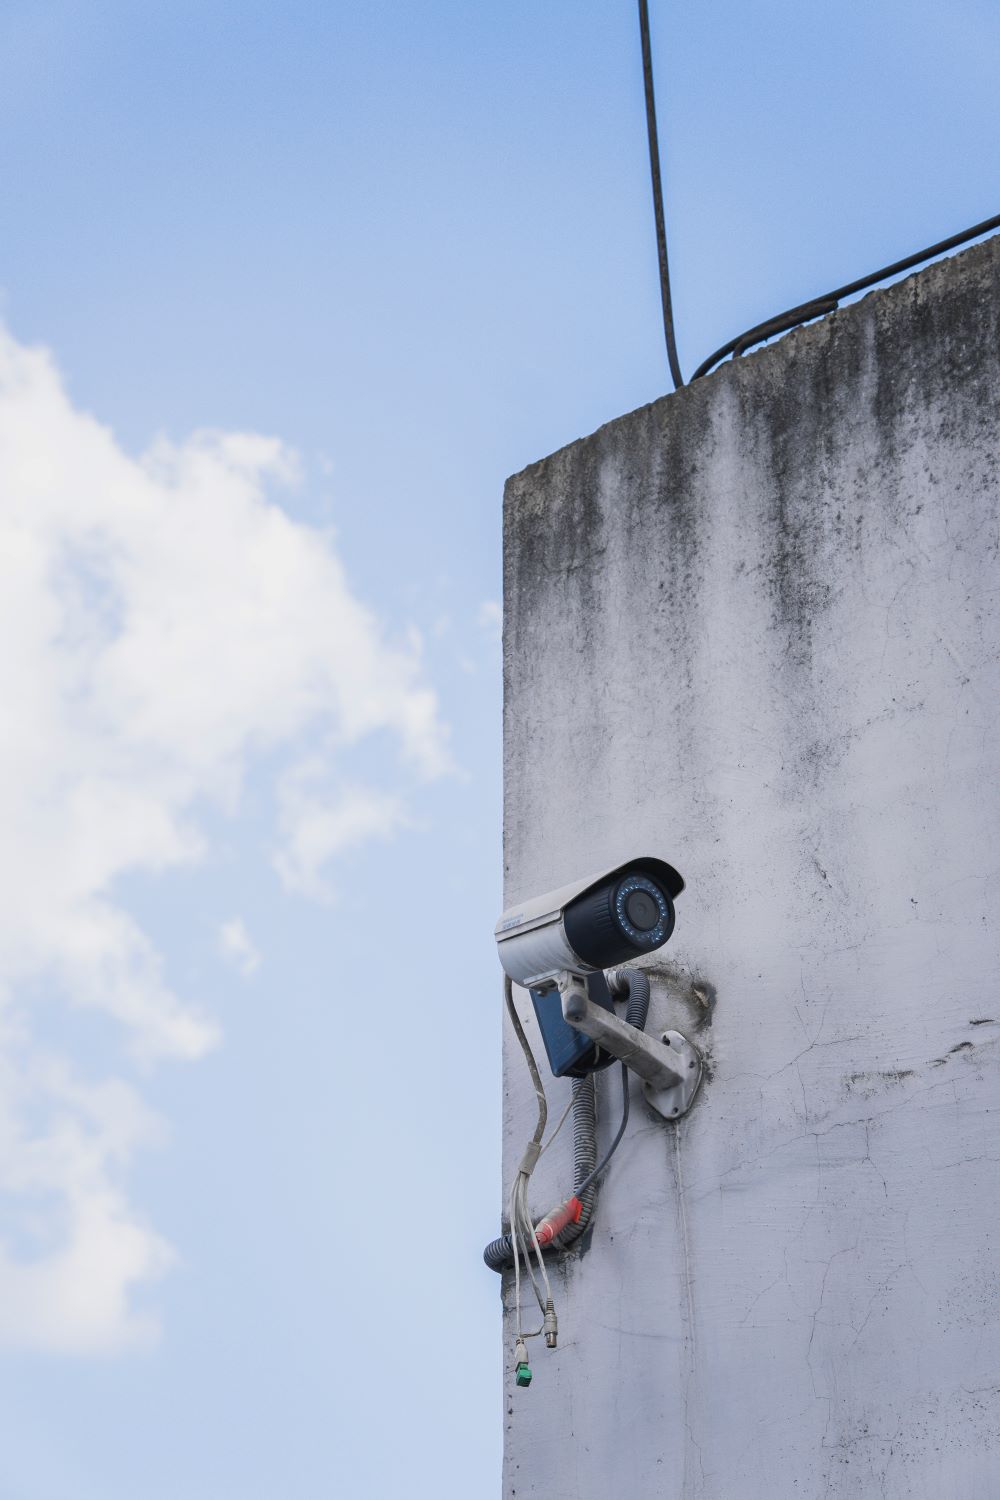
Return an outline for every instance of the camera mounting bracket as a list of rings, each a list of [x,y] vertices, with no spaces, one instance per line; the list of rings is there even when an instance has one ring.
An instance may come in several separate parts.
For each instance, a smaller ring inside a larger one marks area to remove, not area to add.
[[[663,1032],[659,1041],[591,1001],[582,976],[566,969],[559,974],[558,980],[563,1016],[569,1025],[582,1032],[606,1051],[618,1058],[642,1079],[645,1096],[651,1107],[665,1119],[676,1119],[690,1107],[702,1079],[702,1060],[697,1048],[679,1032],[671,1030]]]

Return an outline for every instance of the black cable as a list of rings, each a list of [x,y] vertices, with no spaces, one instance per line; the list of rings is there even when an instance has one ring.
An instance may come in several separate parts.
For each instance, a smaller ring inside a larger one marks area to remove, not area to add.
[[[656,116],[647,0],[638,0],[651,179],[658,254],[663,323],[669,366],[675,388],[681,388],[684,384],[677,353],[671,298]]]
[[[841,300],[993,230],[1000,229],[1000,214],[975,226],[811,301],[800,305],[757,325],[721,347],[700,365],[691,377],[694,381],[709,373],[715,365],[731,354],[736,357],[755,344],[835,310]]]
[[[831,292],[790,309],[756,325],[721,347],[700,364],[692,376],[692,381],[702,378],[729,355],[737,357],[756,344],[836,310],[840,301],[1000,227],[1000,214]],[[670,369],[675,388],[684,386],[677,353],[671,298],[651,53],[648,0],[638,0],[650,166],[659,267],[664,332]]]
[[[626,1065],[622,1063],[621,1070],[623,1101],[623,1112],[621,1122],[617,1133],[607,1152],[602,1160],[579,1185],[574,1188],[575,1197],[580,1198],[590,1185],[596,1181],[606,1168],[623,1137],[629,1118],[630,1102],[628,1072]]]

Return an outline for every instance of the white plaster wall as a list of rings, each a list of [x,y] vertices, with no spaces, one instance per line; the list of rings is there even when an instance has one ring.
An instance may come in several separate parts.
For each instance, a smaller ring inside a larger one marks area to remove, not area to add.
[[[652,965],[655,1027],[670,1022],[700,1041],[712,1073],[690,1115],[674,1128],[652,1118],[634,1085],[632,1124],[599,1199],[592,1239],[557,1272],[561,1348],[534,1346],[531,1389],[512,1387],[510,1319],[505,1320],[505,1496],[571,1500],[614,1497],[914,1497],[995,1500],[1000,1494],[1000,995],[998,991],[998,460],[1000,456],[1000,239],[856,305],[672,397],[625,417],[509,481],[505,505],[505,854],[508,903],[639,852],[664,855],[686,875],[674,939]],[[519,1051],[506,1035],[505,1182],[534,1120]],[[569,1191],[569,1139],[542,1158],[532,1203],[539,1212]],[[602,1132],[616,1125],[618,1077],[601,1075]],[[568,1097],[566,1082],[549,1080],[553,1110]]]

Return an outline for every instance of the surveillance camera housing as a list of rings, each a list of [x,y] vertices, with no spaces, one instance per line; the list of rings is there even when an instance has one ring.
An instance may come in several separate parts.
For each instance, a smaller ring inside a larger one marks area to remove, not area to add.
[[[494,930],[503,969],[514,982],[528,988],[545,989],[553,985],[561,972],[591,973],[625,963],[662,946],[671,936],[674,924],[674,900],[684,888],[684,881],[675,868],[661,859],[645,856],[574,882],[504,912]]]

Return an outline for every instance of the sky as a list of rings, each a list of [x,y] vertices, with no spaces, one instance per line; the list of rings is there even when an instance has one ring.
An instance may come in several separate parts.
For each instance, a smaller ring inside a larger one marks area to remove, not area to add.
[[[0,1496],[5,1500],[319,1500],[332,1494],[462,1500],[498,1493],[501,1425],[498,1279],[479,1260],[500,1219],[500,981],[491,929],[501,905],[500,503],[505,476],[670,388],[660,328],[635,6],[628,0],[486,4],[231,0],[6,0],[0,11],[0,676],[0,911]],[[651,8],[678,343],[685,372],[742,328],[1000,211],[996,106],[1000,12],[989,0],[653,2]]]

